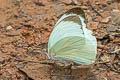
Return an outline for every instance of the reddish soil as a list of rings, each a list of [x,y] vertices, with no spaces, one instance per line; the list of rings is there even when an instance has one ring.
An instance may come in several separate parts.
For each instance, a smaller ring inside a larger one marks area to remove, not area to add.
[[[59,0],[0,0],[0,80],[120,80],[120,1],[118,0],[72,0]],[[84,11],[86,16],[87,27],[94,32],[95,37],[96,36],[98,43],[98,52],[96,61],[94,64],[86,66],[81,66],[78,68],[73,68],[71,69],[67,67],[64,67],[60,66],[60,62],[58,61],[46,60],[48,59],[46,55],[42,54],[42,49],[47,49],[47,45],[49,36],[56,22],[59,18],[59,16],[69,9],[73,8],[75,7],[79,7],[83,8]],[[49,63],[53,63],[57,65],[49,65]],[[41,62],[47,64],[40,64]]]

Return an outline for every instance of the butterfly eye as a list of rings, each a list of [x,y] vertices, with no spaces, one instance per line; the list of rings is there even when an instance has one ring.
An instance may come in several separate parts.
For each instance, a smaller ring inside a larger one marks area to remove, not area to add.
[[[55,55],[55,53],[52,53],[51,56],[54,57]]]

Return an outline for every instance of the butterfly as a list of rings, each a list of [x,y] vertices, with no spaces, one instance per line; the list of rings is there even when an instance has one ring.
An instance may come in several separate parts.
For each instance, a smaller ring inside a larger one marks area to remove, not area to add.
[[[48,51],[47,55],[49,59],[58,60],[67,61],[71,61],[77,64],[90,64],[94,63],[96,59],[97,49],[97,41],[95,37],[95,36],[92,35],[92,31],[88,29],[87,28],[85,22],[85,14],[82,9],[77,7],[78,8],[73,8],[65,12],[61,17],[56,23],[53,29],[53,30],[50,35],[48,43]]]

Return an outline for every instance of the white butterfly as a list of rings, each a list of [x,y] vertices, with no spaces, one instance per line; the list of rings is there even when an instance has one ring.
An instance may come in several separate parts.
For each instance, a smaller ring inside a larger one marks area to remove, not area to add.
[[[49,58],[50,59],[59,60],[63,60],[72,61],[78,64],[90,64],[94,62],[95,62],[96,58],[97,50],[97,42],[95,36],[93,36],[91,31],[86,28],[86,25],[84,21],[85,16],[83,10],[80,8],[75,8],[68,10],[57,22],[55,25],[55,26],[50,36],[48,44],[48,54],[47,54]]]

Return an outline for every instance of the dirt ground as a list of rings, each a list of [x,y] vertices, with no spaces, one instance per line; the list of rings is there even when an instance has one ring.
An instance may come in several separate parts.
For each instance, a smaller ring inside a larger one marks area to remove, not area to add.
[[[120,1],[118,0],[63,0],[0,0],[0,80],[120,80]],[[60,66],[59,61],[46,60],[48,59],[46,55],[42,54],[42,49],[47,49],[47,45],[49,36],[56,22],[59,18],[59,16],[69,9],[73,8],[75,7],[80,7],[84,10],[86,17],[87,27],[94,32],[95,37],[96,36],[98,43],[98,52],[96,61],[94,64],[86,66],[82,66],[78,68],[72,68]]]

